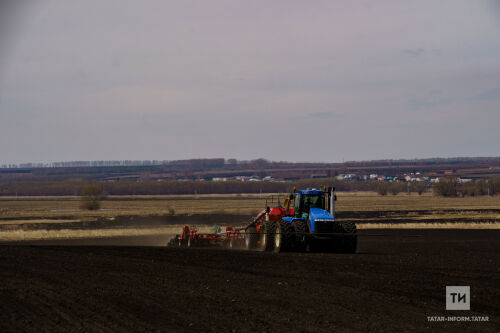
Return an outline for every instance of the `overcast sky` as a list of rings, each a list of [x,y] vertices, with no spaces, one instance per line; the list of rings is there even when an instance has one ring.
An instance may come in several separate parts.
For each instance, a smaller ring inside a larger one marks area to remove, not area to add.
[[[41,162],[80,160],[146,159],[166,160],[209,157],[248,159],[263,157],[273,160],[338,162],[344,160],[465,156],[500,156],[500,7],[497,1],[283,1],[162,1],[46,1],[2,2],[0,6],[0,163]]]

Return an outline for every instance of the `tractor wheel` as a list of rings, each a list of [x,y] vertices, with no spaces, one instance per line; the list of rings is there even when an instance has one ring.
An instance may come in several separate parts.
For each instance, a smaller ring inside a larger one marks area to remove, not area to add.
[[[183,247],[184,244],[183,243],[182,238],[178,238],[178,242],[176,243],[178,243],[178,247]]]
[[[345,253],[355,253],[357,248],[357,229],[355,223],[351,222],[345,222],[341,224],[343,231],[346,235],[342,237],[342,247],[340,251],[340,252]]]
[[[275,231],[275,223],[270,221],[266,221],[262,223],[259,235],[260,237],[260,244],[259,249],[262,251],[272,251],[274,247]]]
[[[293,234],[293,230],[291,226],[288,222],[282,220],[278,223],[276,223],[275,229],[274,248],[274,252],[279,253],[277,252],[282,252],[290,250],[293,239],[292,238]]]
[[[187,247],[191,248],[192,247],[194,246],[194,239],[190,236],[189,235],[187,242]]]
[[[258,240],[258,235],[255,227],[253,226],[248,228],[247,227],[245,234],[245,249],[249,250],[253,250],[256,248]]]
[[[295,234],[294,241],[294,249],[299,252],[304,252],[306,249],[306,241],[307,223],[303,220],[296,220],[292,222],[292,227]]]
[[[310,239],[307,244],[307,247],[309,251],[314,253],[323,252],[325,249],[325,247],[322,241],[317,239]]]

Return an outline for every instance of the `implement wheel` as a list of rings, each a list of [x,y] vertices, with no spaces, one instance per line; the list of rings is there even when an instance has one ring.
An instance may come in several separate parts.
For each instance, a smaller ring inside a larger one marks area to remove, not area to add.
[[[171,247],[176,246],[176,238],[174,237],[175,238],[171,238],[167,244],[167,246]]]
[[[246,229],[244,237],[245,241],[245,249],[249,250],[253,250],[256,248],[258,240],[258,236],[259,236],[255,227],[256,226],[253,226]]]

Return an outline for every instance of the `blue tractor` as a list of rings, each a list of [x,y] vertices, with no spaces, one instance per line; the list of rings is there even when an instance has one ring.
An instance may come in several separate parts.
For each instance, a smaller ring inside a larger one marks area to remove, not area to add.
[[[355,253],[357,246],[357,233],[356,226],[352,221],[340,222],[335,220],[335,203],[336,199],[335,188],[331,187],[323,190],[311,189],[298,191],[294,191],[279,207],[267,208],[259,213],[252,223],[245,228],[245,248],[250,249],[259,249],[263,251],[272,251],[276,252],[291,251],[332,252]]]

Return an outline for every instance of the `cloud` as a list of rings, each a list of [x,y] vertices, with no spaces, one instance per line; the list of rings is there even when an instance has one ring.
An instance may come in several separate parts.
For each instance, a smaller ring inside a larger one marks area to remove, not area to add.
[[[333,112],[326,111],[324,112],[315,112],[307,114],[307,117],[310,118],[325,119],[334,117],[339,116],[339,115]]]
[[[426,93],[422,94],[419,96],[408,99],[408,104],[412,110],[423,110],[432,109],[436,107],[447,105],[456,102],[454,98],[449,97],[449,93],[445,94],[441,89],[432,88]]]
[[[487,101],[488,100],[492,100],[499,99],[500,97],[500,86],[497,87],[492,89],[476,95],[473,98],[473,99],[478,100],[483,100]]]
[[[441,106],[447,105],[454,102],[454,100],[450,98],[438,98],[434,99],[409,99],[408,102],[410,106],[413,110],[421,110],[430,109]]]
[[[422,55],[424,53],[424,49],[420,48],[416,49],[405,49],[401,50],[401,53],[405,55],[416,57]]]

